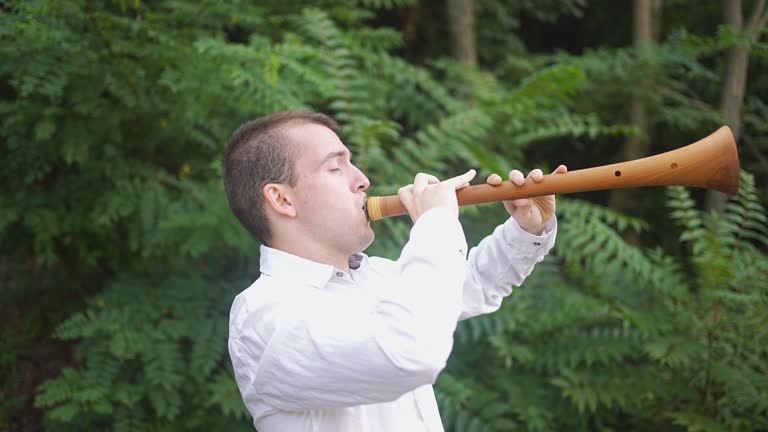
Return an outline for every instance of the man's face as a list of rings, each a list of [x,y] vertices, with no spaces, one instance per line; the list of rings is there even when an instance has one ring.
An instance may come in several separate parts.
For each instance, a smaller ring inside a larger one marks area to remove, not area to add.
[[[295,168],[299,179],[293,189],[296,196],[297,219],[310,237],[336,252],[351,254],[361,252],[373,242],[374,235],[364,210],[365,191],[370,183],[366,176],[355,166],[351,163],[351,153],[332,130],[322,125],[309,123],[287,128],[288,137],[294,146]]]

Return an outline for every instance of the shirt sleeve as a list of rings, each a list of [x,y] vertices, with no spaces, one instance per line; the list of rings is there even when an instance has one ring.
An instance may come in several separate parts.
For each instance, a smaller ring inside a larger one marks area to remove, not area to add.
[[[514,286],[520,286],[528,275],[532,272],[536,264],[542,261],[554,245],[558,222],[554,216],[546,225],[542,235],[534,235],[522,229],[514,218],[510,218],[503,224],[497,227],[492,234],[483,239],[478,246],[471,249],[466,263],[467,269],[463,292],[461,320],[498,310],[504,297],[510,295]]]
[[[286,307],[277,314],[279,318],[269,339],[264,341],[263,336],[242,331],[237,337],[230,336],[230,350],[239,384],[246,400],[253,398],[279,410],[294,411],[350,406],[391,401],[420,386],[433,383],[445,365],[453,344],[453,335],[461,310],[462,287],[466,269],[466,239],[457,217],[445,209],[432,209],[424,214],[412,228],[410,239],[394,267],[395,271],[380,297],[330,295],[322,290],[311,290],[309,296]],[[266,348],[260,353],[252,348],[261,344]],[[244,329],[258,327],[245,322]]]

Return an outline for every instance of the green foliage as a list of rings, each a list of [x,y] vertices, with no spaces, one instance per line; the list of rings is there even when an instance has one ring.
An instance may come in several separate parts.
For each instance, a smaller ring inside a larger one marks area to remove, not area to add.
[[[239,123],[254,116],[287,109],[311,109],[330,113],[344,125],[342,136],[376,186],[372,193],[391,193],[421,170],[448,177],[470,165],[485,173],[507,171],[500,157],[519,164],[524,147],[537,139],[607,132],[594,115],[584,117],[570,111],[569,102],[584,86],[584,74],[574,66],[560,65],[534,73],[519,83],[502,84],[494,78],[443,60],[430,67],[412,65],[390,53],[402,43],[397,32],[364,24],[376,11],[402,2],[370,2],[342,4],[323,9],[293,5],[254,5],[248,2],[207,2],[195,7],[186,2],[52,2],[43,0],[13,4],[3,16],[0,50],[9,61],[0,65],[5,90],[0,103],[4,157],[0,177],[7,187],[0,190],[2,255],[14,257],[13,266],[32,265],[53,275],[43,286],[32,278],[15,280],[17,290],[76,291],[88,302],[57,327],[56,338],[78,344],[74,364],[41,386],[35,405],[46,409],[49,429],[162,430],[221,429],[249,423],[230,374],[225,350],[227,311],[232,298],[255,274],[256,247],[227,209],[219,173],[222,145]],[[395,256],[408,233],[408,224],[402,218],[378,225],[380,241],[369,253]],[[436,74],[450,75],[438,82]]]
[[[220,297],[231,299],[234,293],[202,275],[189,274],[182,278],[174,276],[152,280],[127,277],[115,280],[102,294],[93,300],[85,312],[75,314],[59,326],[57,336],[62,339],[77,339],[84,340],[77,355],[83,369],[63,369],[61,377],[44,384],[36,401],[37,405],[51,407],[48,419],[55,423],[76,424],[87,431],[107,426],[119,430],[192,428],[197,430],[230,428],[237,419],[246,420],[248,415],[240,399],[225,358],[227,330],[226,307]],[[221,412],[217,417],[210,412]]]
[[[656,50],[597,49],[580,56],[527,56],[522,41],[513,35],[482,53],[493,72],[435,58],[417,65],[398,56],[406,44],[399,31],[372,23],[413,3],[406,0],[353,0],[304,6],[296,2],[201,1],[107,2],[6,1],[0,8],[0,166],[0,283],[13,274],[1,300],[21,303],[44,297],[34,317],[16,321],[2,333],[0,372],[9,378],[0,388],[5,395],[23,375],[15,368],[25,346],[55,324],[55,337],[76,348],[73,359],[56,359],[67,366],[39,387],[35,404],[44,410],[47,430],[252,430],[233,380],[225,347],[228,308],[234,295],[258,275],[256,246],[228,211],[220,178],[220,154],[230,133],[246,119],[284,109],[310,109],[329,113],[343,123],[342,137],[374,184],[371,194],[390,194],[421,170],[446,178],[473,166],[483,176],[525,166],[533,145],[559,142],[559,150],[579,152],[585,145],[636,132],[623,124],[627,97],[640,94],[652,103],[656,124],[678,130],[695,130],[721,121],[709,101],[720,76],[704,64],[740,39],[725,29],[710,38],[679,31]],[[682,227],[681,244],[640,246],[626,242],[619,233],[629,230],[652,238],[667,219],[631,217],[585,201],[558,198],[560,225],[556,250],[496,313],[459,323],[455,351],[437,386],[437,398],[448,431],[573,430],[766,430],[768,413],[766,288],[768,224],[755,178],[744,173],[739,195],[731,200],[724,216],[702,214],[686,189],[669,188],[666,199],[672,219]],[[580,16],[586,5],[580,0],[545,2],[477,2],[478,15],[514,32],[523,13],[548,22],[559,16]],[[405,218],[381,221],[370,254],[396,257],[411,228]],[[753,95],[745,117],[745,141],[758,156],[766,148],[766,104]],[[497,221],[472,207],[461,212],[470,237],[484,236]],[[24,403],[17,396],[0,400],[0,416]],[[654,92],[633,85],[652,72],[658,73]],[[480,27],[480,40],[488,40],[492,26]],[[756,157],[749,168],[763,167]]]
[[[628,103],[634,98],[640,100],[649,108],[651,123],[689,131],[696,131],[702,128],[714,128],[722,123],[722,116],[709,101],[719,89],[720,76],[704,64],[715,55],[720,55],[730,41],[721,39],[706,39],[712,46],[707,49],[700,48],[702,38],[682,32],[670,36],[667,40],[655,45],[647,45],[640,47],[602,48],[589,51],[581,56],[558,54],[554,61],[574,63],[584,70],[589,78],[589,99],[582,103],[586,106],[608,114],[612,112],[618,116],[614,121],[625,121]]]
[[[645,223],[584,202],[563,200],[556,256],[547,258],[498,313],[460,323],[453,360],[438,384],[438,398],[448,430],[623,430],[631,423],[633,430],[657,430],[675,426],[687,431],[762,430],[768,426],[768,383],[765,365],[768,354],[768,323],[765,312],[768,306],[766,236],[768,222],[751,175],[742,172],[740,193],[729,201],[725,215],[707,214],[697,210],[688,190],[680,187],[667,188],[670,216],[683,228],[679,238],[691,247],[684,261],[655,248],[643,248],[626,243],[616,232],[628,227],[641,231],[649,229]],[[482,412],[475,404],[489,397],[484,406],[507,406]]]
[[[764,172],[768,171],[768,160],[763,155],[768,153],[768,105],[757,97],[747,97],[745,107],[745,111],[743,117],[744,126],[742,130],[741,144],[744,149],[741,153],[745,155],[741,162],[743,169],[752,172]],[[762,193],[763,199],[768,199],[768,192],[763,188]]]
[[[524,42],[519,36],[521,24],[524,17],[529,16],[546,23],[551,23],[562,17],[581,17],[588,2],[584,0],[477,0],[473,2],[476,20],[479,24],[476,28],[478,46],[482,47],[478,54],[481,64],[492,66],[511,53],[516,55],[525,53],[526,49]]]

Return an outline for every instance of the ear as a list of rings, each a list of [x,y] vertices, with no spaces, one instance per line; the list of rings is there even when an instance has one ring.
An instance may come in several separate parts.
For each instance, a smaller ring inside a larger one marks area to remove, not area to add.
[[[294,205],[293,197],[291,189],[286,184],[280,184],[270,183],[265,185],[262,192],[267,204],[272,210],[281,215],[289,217],[296,217],[296,209]]]

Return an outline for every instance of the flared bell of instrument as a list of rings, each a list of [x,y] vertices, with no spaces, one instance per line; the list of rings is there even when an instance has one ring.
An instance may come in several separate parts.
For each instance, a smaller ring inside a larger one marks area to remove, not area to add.
[[[715,190],[732,195],[737,194],[739,187],[739,177],[740,165],[735,140],[731,130],[728,126],[722,126],[718,130],[706,137],[688,146],[655,156],[650,158],[661,158],[662,160],[658,162],[659,168],[669,170],[670,183],[661,183],[665,185],[677,185],[706,188]]]

